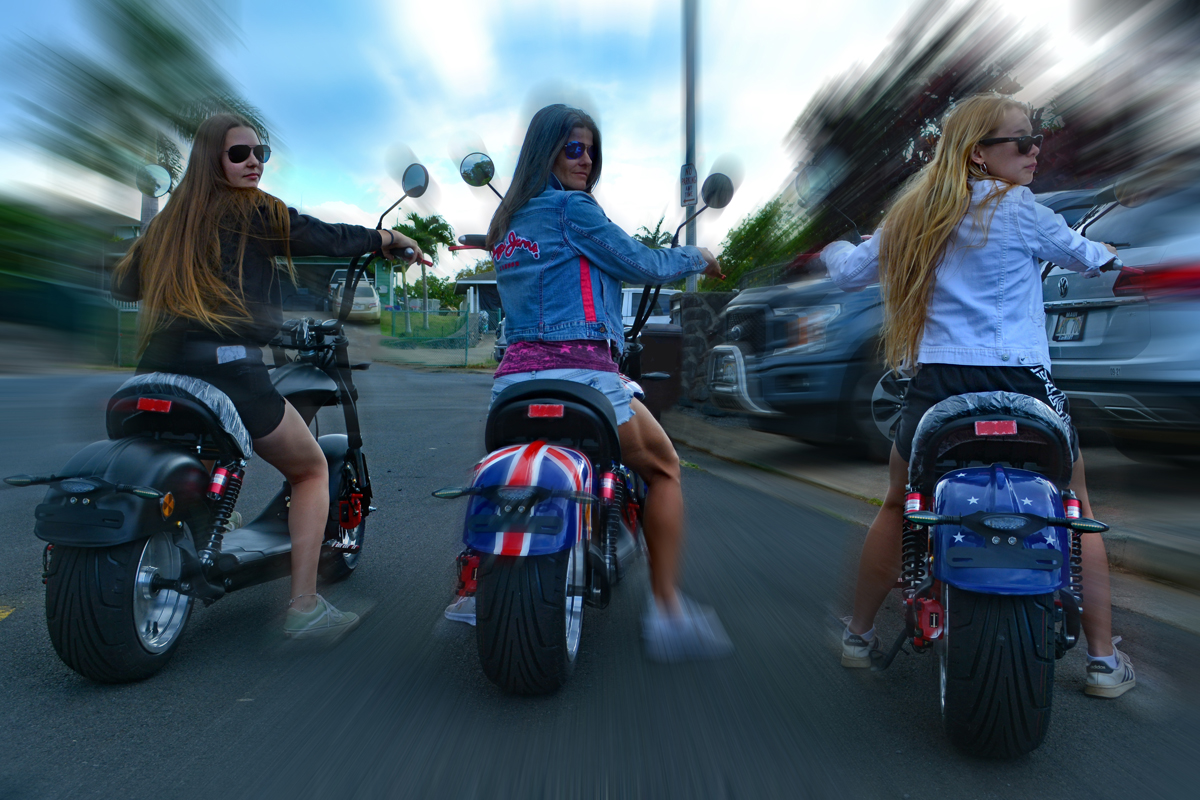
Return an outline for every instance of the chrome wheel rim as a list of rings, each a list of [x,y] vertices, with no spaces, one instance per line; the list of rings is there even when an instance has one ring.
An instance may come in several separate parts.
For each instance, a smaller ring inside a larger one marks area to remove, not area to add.
[[[565,645],[568,661],[574,661],[579,647],[587,578],[586,572],[587,564],[586,552],[587,540],[581,538],[569,552],[566,573],[566,581],[564,597]]]
[[[948,586],[942,585],[942,596],[943,630],[937,646],[938,660],[940,713],[945,718],[948,665],[947,660],[947,644],[949,629],[949,597]]]
[[[338,538],[343,545],[361,545],[365,528],[365,518],[359,525],[354,528],[349,530],[339,525],[338,527],[340,534]],[[356,566],[361,554],[361,549],[355,552],[345,552],[341,556],[347,568],[353,570]]]
[[[133,622],[143,648],[154,655],[168,650],[179,636],[190,613],[190,598],[171,589],[153,587],[154,578],[160,576],[167,580],[179,578],[181,568],[181,558],[178,550],[164,532],[149,538],[144,545],[135,574],[133,606]]]
[[[894,370],[887,370],[880,378],[872,392],[871,401],[871,412],[873,421],[881,435],[890,440],[895,440],[896,426],[898,426],[903,398],[909,380]]]

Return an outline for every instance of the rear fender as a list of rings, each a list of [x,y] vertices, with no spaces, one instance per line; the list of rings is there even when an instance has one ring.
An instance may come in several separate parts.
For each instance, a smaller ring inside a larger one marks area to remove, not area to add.
[[[966,591],[990,594],[1017,595],[1050,593],[1067,585],[1069,577],[1069,530],[1056,526],[1047,526],[1037,531],[1017,537],[998,529],[990,536],[983,536],[957,525],[938,525],[931,529],[934,578]],[[1040,474],[994,464],[988,467],[967,468],[949,472],[937,482],[934,499],[934,512],[948,516],[964,516],[981,511],[992,512],[998,515],[1019,513],[1061,518],[1065,515],[1062,499],[1056,486]]]
[[[496,502],[482,495],[469,496],[462,541],[469,548],[484,553],[513,556],[536,556],[569,550],[581,539],[591,539],[592,514],[586,503],[563,497],[551,497],[526,506],[518,498],[510,502]],[[504,447],[491,453],[475,465],[473,487],[509,487],[516,497],[524,487],[537,487],[554,491],[593,492],[592,464],[586,455],[576,450],[540,442]]]
[[[36,509],[35,536],[53,544],[80,547],[107,547],[147,537],[159,532],[174,532],[185,523],[194,531],[208,523],[210,513],[205,498],[210,475],[195,454],[149,437],[130,437],[117,440],[103,440],[89,445],[75,455],[58,474],[82,477],[97,477],[108,483],[152,487],[171,498],[152,499],[104,488],[82,494],[65,492],[58,483],[50,486],[42,502]]]

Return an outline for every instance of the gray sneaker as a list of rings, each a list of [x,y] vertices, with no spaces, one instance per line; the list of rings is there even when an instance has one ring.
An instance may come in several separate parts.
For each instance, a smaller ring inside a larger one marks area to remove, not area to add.
[[[313,638],[335,638],[354,629],[360,622],[359,616],[353,613],[339,611],[318,594],[316,605],[310,612],[302,612],[289,607],[283,633],[292,639]]]
[[[476,605],[474,596],[456,597],[456,600],[445,609],[444,615],[447,619],[466,623],[472,626],[476,626]]]
[[[679,598],[681,613],[676,615],[662,613],[652,598],[643,620],[643,635],[647,656],[650,660],[664,663],[719,658],[730,655],[734,649],[731,642],[713,609],[700,605],[680,594]]]

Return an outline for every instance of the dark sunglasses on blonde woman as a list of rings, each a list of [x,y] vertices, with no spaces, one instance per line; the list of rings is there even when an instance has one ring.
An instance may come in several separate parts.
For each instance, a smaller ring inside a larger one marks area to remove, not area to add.
[[[586,146],[581,142],[575,141],[571,141],[564,146],[563,151],[567,158],[571,160],[577,160],[581,158],[586,148],[587,153],[593,161],[596,159],[598,151],[596,145]]]
[[[978,144],[985,146],[1009,142],[1016,142],[1018,153],[1022,155],[1028,154],[1034,144],[1040,148],[1044,138],[1043,134],[1034,136],[1010,137],[991,138],[982,140]]]
[[[240,144],[232,147],[225,151],[229,158],[230,162],[235,164],[245,162],[253,151],[253,153],[259,162],[265,163],[269,160],[271,153],[270,147],[262,144],[254,146]]]

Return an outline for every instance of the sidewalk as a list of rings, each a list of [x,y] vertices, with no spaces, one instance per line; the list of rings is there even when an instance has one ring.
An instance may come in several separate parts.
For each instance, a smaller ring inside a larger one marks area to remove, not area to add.
[[[1085,449],[1090,490],[1097,499],[1093,513],[1113,526],[1104,536],[1111,566],[1200,591],[1200,523],[1195,512],[1194,473],[1135,465],[1104,449]],[[874,507],[838,515],[868,524],[887,491],[887,465],[869,463],[839,454],[836,450],[808,446],[781,436],[754,431],[729,418],[713,419],[671,408],[662,415],[662,425],[676,443],[821,489],[830,490]],[[1151,495],[1143,480],[1166,494]],[[1133,471],[1135,478],[1128,478],[1125,471]]]

